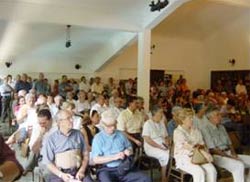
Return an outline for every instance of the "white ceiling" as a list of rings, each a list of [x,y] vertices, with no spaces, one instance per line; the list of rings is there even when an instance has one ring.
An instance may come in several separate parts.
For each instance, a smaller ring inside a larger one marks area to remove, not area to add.
[[[113,57],[118,52],[125,47],[136,38],[137,32],[141,31],[146,28],[150,28],[156,25],[172,11],[187,0],[172,0],[169,6],[164,11],[151,13],[149,5],[151,0],[63,0],[0,0],[0,65],[9,60],[20,63],[25,62],[31,65],[41,61],[45,64],[60,60],[61,65],[70,62],[75,63],[79,63],[83,65],[83,72],[93,72],[99,69],[102,65]],[[66,35],[65,31],[67,23],[72,25],[71,32],[72,45],[69,49],[65,48],[65,43]]]

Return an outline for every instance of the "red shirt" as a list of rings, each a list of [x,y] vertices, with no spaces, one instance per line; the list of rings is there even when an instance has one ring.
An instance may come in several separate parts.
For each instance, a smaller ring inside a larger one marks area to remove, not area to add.
[[[7,144],[6,145],[4,139],[1,134],[0,135],[0,165],[1,165],[6,161],[11,161],[15,163],[16,163],[16,164],[20,170],[20,176],[22,173],[23,169],[19,162],[17,160],[15,156],[15,155],[14,151],[11,150]]]

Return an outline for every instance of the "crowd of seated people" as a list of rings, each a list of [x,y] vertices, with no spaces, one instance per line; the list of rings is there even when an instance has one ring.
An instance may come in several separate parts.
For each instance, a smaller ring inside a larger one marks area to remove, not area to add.
[[[185,78],[181,77],[174,83],[161,81],[150,86],[150,109],[148,113],[143,108],[144,99],[136,96],[136,80],[130,79],[126,82],[115,83],[114,79],[110,78],[107,84],[103,84],[100,77],[88,81],[83,75],[78,82],[63,75],[61,81],[56,81],[51,87],[43,73],[39,73],[39,78],[32,81],[25,73],[14,81],[8,75],[0,86],[2,115],[1,122],[7,122],[16,130],[5,143],[10,146],[16,143],[20,145],[29,138],[29,158],[23,166],[25,175],[27,171],[32,170],[36,161],[46,181],[68,181],[73,179],[80,181],[92,181],[89,168],[93,166],[97,168],[96,173],[98,181],[132,181],[145,182],[151,180],[146,175],[132,167],[125,171],[123,165],[132,165],[131,158],[141,149],[149,156],[157,159],[161,167],[161,182],[168,181],[166,174],[170,156],[170,148],[174,147],[174,157],[176,161],[176,167],[192,175],[194,182],[217,181],[217,172],[215,166],[224,168],[231,172],[235,182],[242,182],[249,178],[244,176],[244,168],[250,167],[249,156],[243,155],[237,155],[228,136],[226,131],[236,131],[242,144],[247,144],[249,126],[245,125],[246,116],[250,114],[250,100],[241,80],[238,85],[235,92],[218,91],[198,89],[192,92],[190,91]],[[206,152],[207,163],[201,165],[192,163],[192,155],[197,146]]]

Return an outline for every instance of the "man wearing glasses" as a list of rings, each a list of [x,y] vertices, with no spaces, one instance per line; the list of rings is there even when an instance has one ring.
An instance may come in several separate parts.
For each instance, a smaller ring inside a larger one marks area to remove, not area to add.
[[[48,138],[45,145],[44,151],[42,151],[43,161],[47,166],[47,167],[52,174],[48,177],[48,182],[63,182],[74,181],[91,182],[93,181],[87,173],[88,156],[88,152],[86,148],[84,143],[84,139],[80,131],[73,129],[73,123],[72,114],[68,111],[64,110],[60,110],[55,117],[58,125],[58,130],[51,134]]]
[[[147,176],[142,173],[138,171],[129,170],[121,172],[121,166],[128,157],[131,157],[132,153],[132,148],[130,143],[123,133],[123,132],[116,130],[116,117],[114,113],[110,110],[109,110],[102,113],[102,120],[103,130],[95,135],[92,145],[92,150],[91,157],[95,164],[102,165],[97,171],[97,177],[100,182],[131,182],[129,181],[138,182],[150,182],[150,180]]]

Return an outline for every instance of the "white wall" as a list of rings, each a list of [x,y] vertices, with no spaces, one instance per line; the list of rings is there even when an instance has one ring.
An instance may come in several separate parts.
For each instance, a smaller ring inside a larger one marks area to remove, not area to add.
[[[152,36],[152,44],[157,45],[151,57],[151,69],[157,69],[173,71],[177,70],[181,72],[182,70],[186,78],[191,89],[198,88],[210,88],[210,72],[214,70],[243,70],[250,69],[250,27],[249,14],[246,14],[228,24],[201,40],[195,39],[190,39],[191,36],[187,39],[180,36],[170,37],[168,35],[160,34],[153,31]],[[137,64],[137,44],[134,44],[123,52],[120,56],[115,59],[97,74],[104,75],[112,75],[117,79],[121,74],[121,69],[136,70]],[[233,67],[228,61],[233,58],[237,61]],[[134,72],[128,71],[127,77],[133,77]],[[184,29],[186,27],[180,27]]]
[[[66,75],[70,78],[80,79],[80,77],[84,75],[88,78],[89,78],[95,75],[92,73],[83,73],[82,69],[76,70],[74,67],[75,63],[70,61],[66,64],[62,64],[59,60],[55,62],[54,61],[48,62],[46,60],[46,64],[45,65],[43,61],[39,61],[35,64],[29,64],[28,59],[27,61],[23,61],[21,65],[20,62],[13,63],[13,65],[8,68],[4,66],[0,67],[0,78],[2,78],[8,74],[12,74],[13,78],[14,77],[18,74],[26,73],[33,78],[38,78],[39,71],[44,73],[46,78],[48,78],[50,82],[51,82],[56,79],[60,79],[62,75]]]
[[[207,66],[209,70],[235,70],[250,69],[250,28],[249,15],[241,18],[234,22],[233,22],[205,40],[204,44],[205,54],[208,61]],[[229,59],[233,58],[236,60],[236,64],[233,66],[229,63]]]
[[[203,64],[203,45],[199,42],[185,39],[171,38],[164,36],[152,34],[152,44],[155,44],[156,46],[151,57],[151,69],[155,69],[166,70],[170,71],[173,70],[183,71],[186,78],[187,78],[190,88],[198,88],[196,87],[205,88],[209,88],[209,79],[208,74],[204,65]],[[124,75],[121,70],[128,70],[127,74],[127,78],[134,77],[134,71],[130,70],[137,70],[137,42],[123,52],[120,56],[115,59],[97,74],[104,76],[108,75],[112,76],[116,78],[120,78],[124,79]]]
[[[96,73],[97,75],[103,77],[101,78],[105,80],[109,77],[113,77],[117,80],[120,79],[124,79],[133,78],[136,76],[137,72],[137,43],[135,43],[123,50],[120,55],[117,56],[114,60],[110,61],[110,63],[105,65],[100,71]]]
[[[204,52],[203,45],[201,42],[193,40],[180,38],[170,38],[165,36],[159,35],[153,35],[152,43],[156,45],[156,47],[153,53],[151,61],[152,69],[176,70],[183,70],[184,74],[188,81],[188,85],[189,85],[191,89],[202,88],[208,88],[209,86],[208,81],[209,79],[205,64],[204,63]]]

